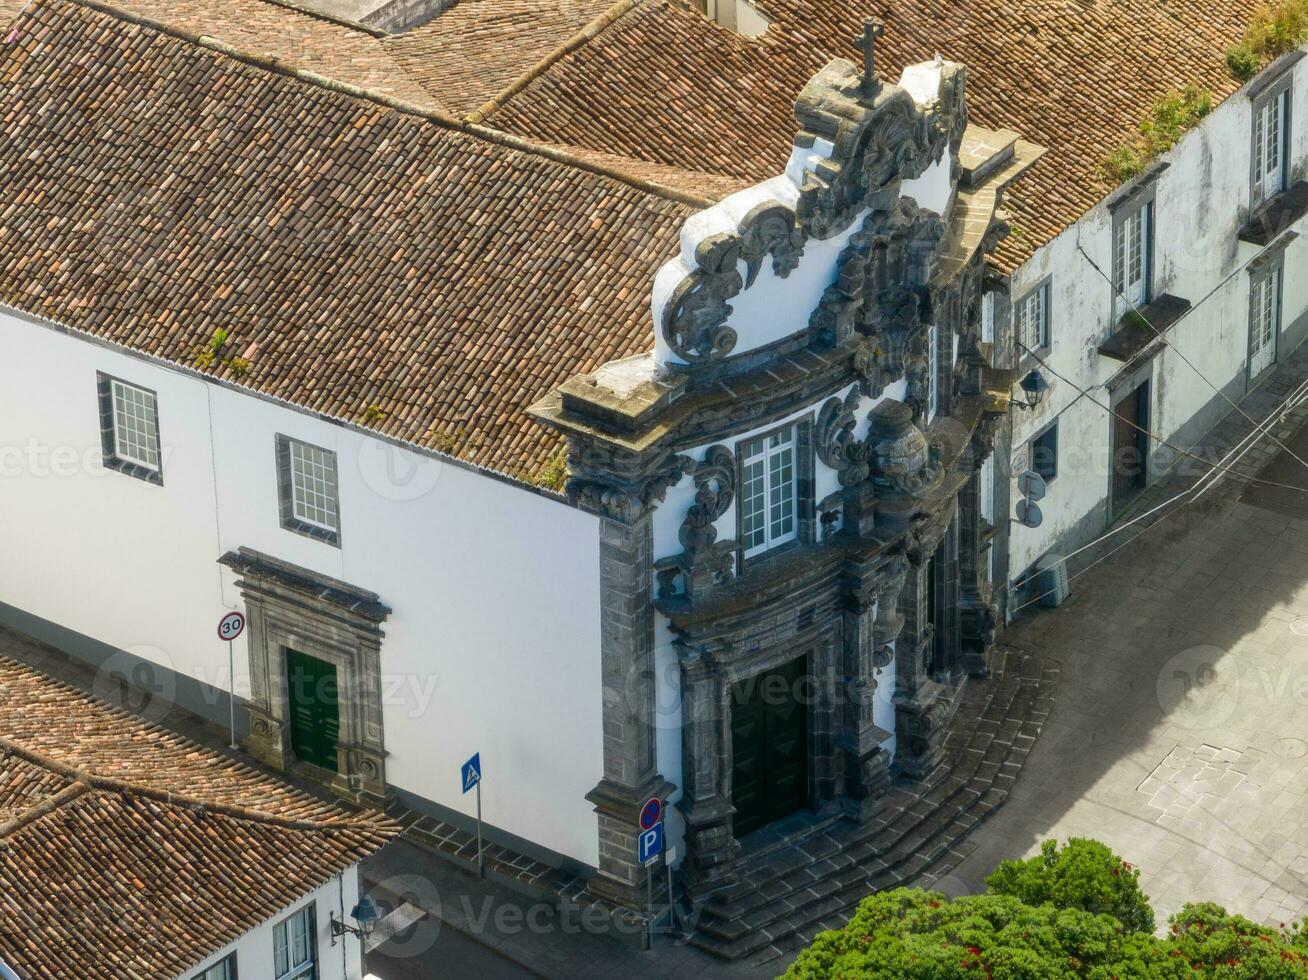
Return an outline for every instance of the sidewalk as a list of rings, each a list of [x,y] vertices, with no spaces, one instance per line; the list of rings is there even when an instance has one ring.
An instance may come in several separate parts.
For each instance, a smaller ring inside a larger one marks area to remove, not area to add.
[[[774,977],[785,965],[762,969],[715,960],[665,933],[656,934],[652,949],[641,952],[630,939],[612,936],[613,921],[604,915],[588,915],[585,908],[573,905],[561,907],[488,878],[484,880],[429,851],[399,839],[363,866],[363,877],[369,892],[389,906],[402,896],[427,910],[434,918],[417,926],[409,937],[382,948],[392,958],[419,958],[439,949],[440,937],[447,930],[458,930],[515,964],[523,977],[564,978],[624,978],[707,977],[751,980]],[[494,980],[483,973],[477,980]]]

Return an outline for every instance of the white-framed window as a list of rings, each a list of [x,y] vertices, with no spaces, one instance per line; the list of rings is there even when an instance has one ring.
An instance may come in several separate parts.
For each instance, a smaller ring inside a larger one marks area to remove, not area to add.
[[[933,420],[937,412],[939,404],[939,375],[940,371],[939,356],[939,334],[937,326],[933,324],[929,326],[928,337],[928,382],[927,405],[927,420],[928,424]]]
[[[274,980],[316,980],[316,943],[314,906],[312,903],[285,919],[274,927],[273,941],[274,963]]]
[[[153,392],[114,379],[111,383],[113,396],[115,453],[119,458],[153,470],[161,468],[158,439],[157,400]]]
[[[994,524],[994,500],[995,496],[994,465],[993,455],[986,458],[982,464],[978,476],[979,511],[981,519],[988,524]]]
[[[981,343],[995,343],[995,296],[993,292],[985,292],[982,298],[981,305]]]
[[[237,980],[236,953],[233,952],[226,957],[195,976],[192,980]]]
[[[155,391],[97,372],[97,380],[104,466],[155,484],[162,484],[162,455],[159,428],[157,397]]]
[[[792,425],[772,433],[742,442],[738,448],[741,473],[740,519],[742,548],[746,557],[758,554],[797,537],[796,492],[796,429]]]
[[[1285,189],[1287,131],[1290,92],[1287,86],[1254,106],[1253,157],[1253,203],[1255,207],[1279,193]]]
[[[1119,316],[1133,309],[1146,305],[1150,300],[1150,270],[1152,258],[1153,202],[1148,200],[1139,206],[1120,216],[1114,227],[1114,279],[1116,311]]]
[[[1251,283],[1249,357],[1249,377],[1256,378],[1275,362],[1277,337],[1279,333],[1281,313],[1281,268],[1279,262],[1263,274],[1256,276]]]
[[[340,527],[338,473],[335,452],[284,436],[277,435],[278,474],[283,527],[334,544],[339,544]]]
[[[1019,343],[1028,350],[1037,351],[1050,346],[1049,329],[1049,305],[1050,283],[1045,281],[1029,291],[1016,303],[1014,317]]]

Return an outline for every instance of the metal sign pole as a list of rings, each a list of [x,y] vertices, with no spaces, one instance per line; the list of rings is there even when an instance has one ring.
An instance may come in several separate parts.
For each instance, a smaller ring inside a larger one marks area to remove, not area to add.
[[[647,920],[649,933],[648,940],[649,946],[652,948],[654,940],[654,906],[652,861],[646,865],[647,886],[649,905],[649,916]]]
[[[481,781],[479,777],[476,786],[477,828],[477,858],[479,874],[481,878],[485,878],[482,837],[482,818],[481,795]]]
[[[672,889],[673,885],[672,878],[671,855],[665,857],[664,865],[666,872],[667,896],[668,928],[669,933],[675,934],[676,920],[675,914],[673,910],[673,893]]]
[[[229,683],[230,687],[229,698],[230,749],[239,749],[237,742],[235,722],[235,706],[236,690],[234,668],[234,640],[228,639],[229,651]]]

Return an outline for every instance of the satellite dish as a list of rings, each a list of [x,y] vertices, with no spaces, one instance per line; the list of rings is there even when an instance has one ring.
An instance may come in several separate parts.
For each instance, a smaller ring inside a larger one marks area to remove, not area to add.
[[[1044,498],[1046,494],[1046,483],[1043,477],[1037,472],[1033,470],[1026,470],[1018,477],[1019,493],[1033,503]]]
[[[1024,526],[1031,528],[1037,528],[1042,525],[1043,515],[1037,504],[1025,499],[1017,501],[1016,510],[1016,515],[1019,522]]]

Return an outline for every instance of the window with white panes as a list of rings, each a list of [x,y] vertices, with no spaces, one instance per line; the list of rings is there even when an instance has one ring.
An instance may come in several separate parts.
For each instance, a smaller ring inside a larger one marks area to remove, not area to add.
[[[1274,363],[1276,354],[1276,344],[1280,326],[1281,286],[1281,268],[1279,264],[1253,279],[1251,285],[1249,358],[1249,376],[1254,379]]]
[[[292,478],[293,512],[296,518],[330,530],[337,530],[337,477],[334,453],[307,444],[291,441],[291,472]]]
[[[277,439],[278,475],[283,527],[338,546],[340,529],[338,475],[336,456],[334,452],[278,434]]]
[[[153,392],[124,383],[115,379],[111,382],[113,402],[115,454],[122,460],[157,471],[160,467],[156,396]]]
[[[741,473],[740,518],[742,548],[747,558],[794,539],[797,533],[796,496],[796,430],[791,426],[766,435],[743,442],[738,447]]]
[[[987,457],[983,463],[978,475],[979,507],[981,519],[989,524],[994,524],[994,468],[993,457]]]
[[[1288,86],[1254,107],[1253,156],[1253,203],[1256,207],[1285,189],[1286,167],[1286,141],[1290,94]]]
[[[937,411],[939,403],[939,335],[937,327],[933,324],[928,330],[928,379],[927,420],[928,424],[933,419]]]
[[[274,980],[316,980],[316,948],[314,924],[314,906],[311,904],[295,913],[275,926],[273,935],[274,969]]]
[[[1119,316],[1133,309],[1146,305],[1150,300],[1150,274],[1153,227],[1153,202],[1148,201],[1121,217],[1114,227],[1114,266],[1115,308]]]
[[[1016,304],[1014,317],[1017,328],[1018,341],[1026,350],[1036,351],[1049,346],[1049,283],[1045,282],[1026,293]]]
[[[232,953],[221,961],[213,965],[195,976],[192,980],[237,980],[236,954]]]

